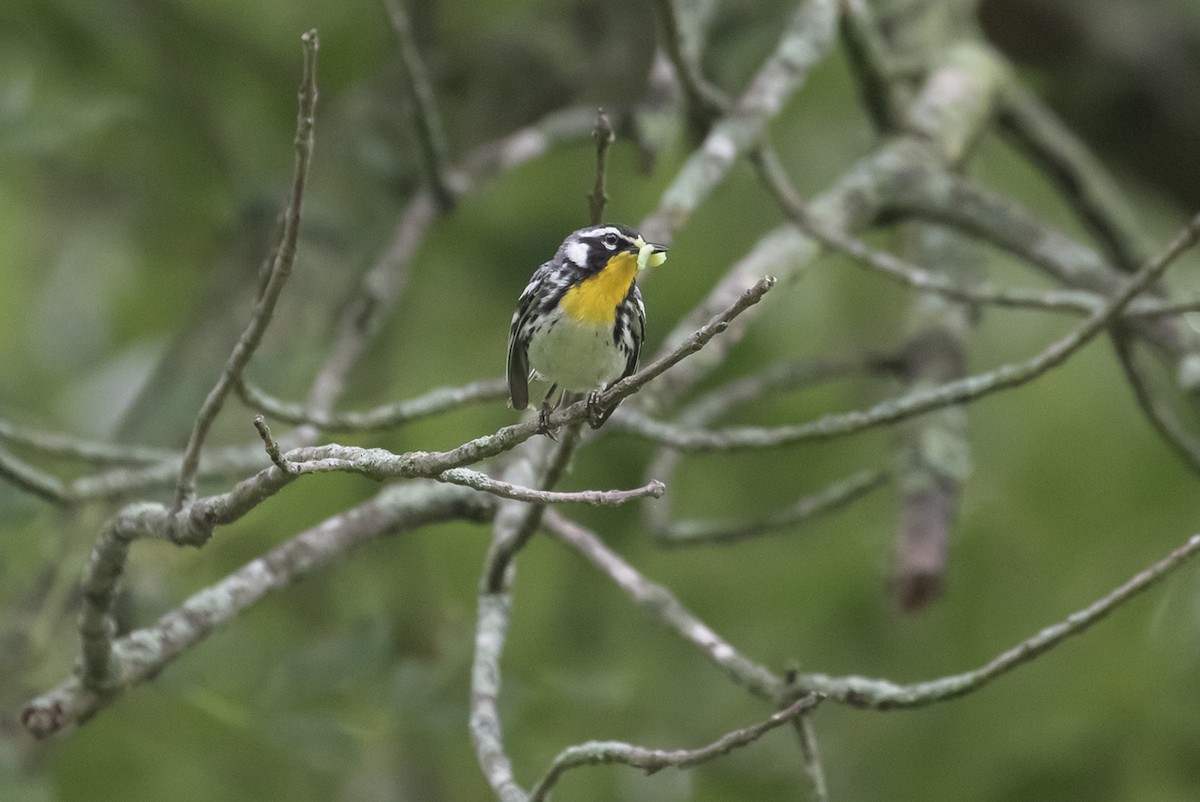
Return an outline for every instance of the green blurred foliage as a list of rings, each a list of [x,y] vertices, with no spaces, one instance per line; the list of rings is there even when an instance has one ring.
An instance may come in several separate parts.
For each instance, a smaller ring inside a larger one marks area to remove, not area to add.
[[[300,32],[321,30],[317,147],[298,267],[250,375],[284,397],[300,397],[324,355],[339,306],[383,247],[420,174],[406,117],[400,61],[380,2],[6,0],[0,7],[0,414],[22,423],[85,435],[178,446],[244,320],[290,171]],[[465,725],[477,582],[488,531],[459,523],[375,543],[326,572],[270,597],[68,738],[34,745],[13,719],[22,702],[66,674],[76,653],[73,586],[106,510],[61,515],[3,485],[0,492],[0,800],[486,800]],[[946,597],[916,619],[890,613],[883,592],[896,500],[886,492],[806,528],[729,548],[658,551],[644,537],[634,508],[571,511],[745,652],[768,665],[913,680],[966,670],[1098,596],[1178,543],[1197,526],[1194,481],[1148,429],[1106,348],[1099,343],[1034,385],[983,401],[970,410],[976,474],[966,487]],[[1200,589],[1193,569],[1123,609],[1096,629],[970,697],[922,710],[877,715],[826,705],[815,718],[834,799],[953,800],[1174,800],[1200,797],[1200,706],[1193,685],[1200,654]],[[698,746],[767,712],[686,645],[664,633],[566,549],[536,538],[521,557],[501,705],[517,776],[529,783],[561,748],[584,739],[621,739],[664,748]],[[486,185],[435,228],[421,249],[399,307],[353,377],[347,403],[358,408],[500,373],[511,306],[530,272],[585,215],[592,147],[580,141]],[[455,154],[508,132],[569,101],[622,109],[640,101],[654,36],[649,8],[637,2],[512,0],[504,3],[412,3],[412,12]],[[720,379],[775,359],[891,347],[901,338],[909,294],[830,256],[779,291]],[[321,476],[291,487],[197,552],[142,543],[128,565],[129,621],[138,626],[297,531],[371,495],[375,487],[354,477]],[[780,505],[857,467],[887,460],[896,435],[888,431],[776,453],[688,458],[676,478],[678,513],[736,517]],[[646,291],[649,350],[779,215],[743,164],[697,214]],[[792,736],[780,730],[751,747],[691,771],[642,775],[619,766],[578,770],[565,777],[556,798],[575,800],[795,799],[802,777]],[[874,142],[842,56],[834,54],[771,128],[801,191],[819,193]],[[723,8],[705,68],[718,84],[736,90],[770,49],[789,4]],[[980,370],[1033,353],[1072,324],[1051,315],[987,312],[972,345],[971,367]],[[611,154],[610,218],[634,223],[652,209],[686,152],[662,153],[655,173],[642,175],[633,145],[619,140]],[[386,433],[338,439],[396,449],[447,447],[514,419],[499,403]],[[1043,180],[999,141],[986,142],[975,172],[1083,236]],[[893,388],[859,380],[758,404],[743,419],[785,422],[865,405]],[[651,447],[618,435],[580,454],[567,483],[573,488],[635,485]],[[1129,177],[1149,231],[1168,232],[1183,218],[1148,182]],[[250,413],[233,403],[215,432],[217,442],[247,442]],[[987,264],[1001,282],[1031,283],[1027,270],[991,253]]]

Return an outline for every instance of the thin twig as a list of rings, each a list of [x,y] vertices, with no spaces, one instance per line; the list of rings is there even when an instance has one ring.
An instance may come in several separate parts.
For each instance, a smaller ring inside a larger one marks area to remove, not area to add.
[[[784,681],[768,669],[744,656],[690,611],[665,587],[645,577],[605,544],[595,533],[551,510],[546,513],[542,526],[548,533],[576,551],[630,597],[632,601],[652,614],[656,620],[696,647],[737,683],[743,685],[754,695],[769,700],[776,699]]]
[[[633,744],[611,741],[594,741],[569,747],[558,754],[543,778],[534,785],[529,794],[528,802],[543,802],[555,784],[566,771],[583,766],[617,764],[627,765],[652,774],[668,767],[680,769],[690,768],[755,742],[768,732],[785,724],[797,722],[820,703],[820,696],[812,695],[799,699],[760,722],[729,732],[707,745],[694,749],[666,750],[649,748]]]
[[[817,491],[800,498],[786,507],[759,518],[746,521],[733,521],[682,519],[669,522],[668,527],[652,530],[656,539],[662,546],[679,547],[713,544],[726,545],[786,529],[844,508],[887,484],[892,478],[890,472],[880,469],[866,469],[834,481]]]
[[[671,63],[682,91],[686,116],[696,137],[703,136],[710,123],[728,109],[730,101],[726,95],[703,76],[699,64],[700,48],[699,40],[702,35],[705,15],[697,3],[689,3],[687,7],[682,7],[674,0],[655,0],[654,6],[660,25],[660,44]]]
[[[968,285],[945,275],[928,271],[890,253],[872,248],[861,240],[823,225],[808,211],[790,183],[775,151],[763,146],[753,153],[753,159],[763,182],[792,221],[819,242],[850,257],[854,263],[867,267],[914,289],[938,294],[955,301],[1004,307],[1070,312],[1077,314],[1091,314],[1104,305],[1104,296],[1085,291],[1053,290],[1032,290],[1020,288],[999,288],[980,283]],[[1143,299],[1150,302],[1140,310],[1140,314],[1147,314],[1156,307],[1152,299]]]
[[[595,506],[617,506],[639,498],[660,498],[666,486],[661,482],[652,481],[640,487],[628,490],[617,490],[555,491],[525,487],[494,479],[481,472],[457,467],[433,477],[439,481],[465,486],[506,499],[542,504],[579,503]]]
[[[1109,297],[1118,292],[1128,275],[1111,266],[1098,252],[1073,240],[1017,200],[958,175],[914,163],[905,168],[887,171],[879,180],[886,185],[880,190],[888,197],[887,208],[894,215],[911,215],[950,226],[1013,254],[1058,282]],[[1154,301],[1160,300],[1149,296],[1132,301],[1129,307],[1134,329],[1138,335],[1183,362],[1194,361],[1200,350],[1200,335],[1178,322],[1154,313]],[[1180,370],[1180,375],[1190,377],[1194,372]],[[1183,389],[1190,391],[1196,388],[1181,382]],[[1142,308],[1150,315],[1136,314]]]
[[[414,36],[411,23],[403,0],[384,0],[392,27],[396,35],[401,55],[405,65],[405,75],[412,102],[412,116],[423,164],[435,196],[443,212],[453,209],[457,194],[451,189],[446,165],[448,148],[432,85]]]
[[[708,543],[727,543],[776,531],[809,520],[847,505],[886,483],[889,477],[887,472],[867,470],[836,481],[815,493],[805,496],[782,510],[772,512],[756,520],[739,522],[672,518],[669,486],[681,456],[680,452],[664,446],[649,463],[644,475],[661,479],[669,485],[660,503],[644,505],[643,518],[647,530],[664,546],[687,546]],[[723,385],[693,401],[677,417],[677,423],[693,427],[703,427],[728,414],[739,406],[776,390],[793,389],[844,376],[852,372],[868,370],[888,370],[889,357],[877,354],[859,354],[851,357],[780,364]]]
[[[592,191],[588,196],[591,225],[599,225],[603,220],[605,207],[609,199],[607,192],[607,169],[608,153],[614,138],[612,126],[603,109],[598,109],[593,134],[596,150],[594,183]]]
[[[1151,389],[1149,379],[1137,363],[1133,348],[1133,344],[1124,332],[1114,331],[1111,338],[1119,363],[1139,405],[1152,427],[1192,472],[1200,474],[1200,445],[1181,422],[1167,403]]]
[[[684,450],[697,451],[779,447],[807,440],[827,439],[902,420],[949,405],[973,401],[996,392],[1011,389],[1032,381],[1064,362],[1107,328],[1133,298],[1157,281],[1169,266],[1200,237],[1200,216],[1196,216],[1163,251],[1127,280],[1122,288],[1080,326],[1025,361],[1003,365],[991,371],[948,382],[936,387],[884,401],[866,410],[831,414],[805,424],[772,428],[732,427],[722,430],[698,431],[655,420],[631,409],[619,409],[613,420],[626,431]]]
[[[292,474],[294,470],[293,465],[283,458],[278,444],[272,436],[264,416],[260,414],[254,417],[253,423],[264,444],[266,452],[274,465],[286,474]]]
[[[886,680],[854,676],[836,677],[823,674],[803,674],[796,677],[791,687],[793,694],[817,693],[855,707],[882,710],[917,707],[959,697],[977,690],[992,680],[1028,662],[1072,636],[1083,632],[1138,594],[1153,586],[1178,569],[1200,551],[1199,533],[1155,564],[1140,572],[1105,596],[1007,650],[977,669],[932,680],[903,685]]]
[[[798,739],[804,771],[809,783],[809,802],[828,802],[829,798],[828,789],[818,744],[811,716],[804,715],[793,718],[791,722]]]
[[[63,458],[94,464],[151,464],[180,456],[180,452],[167,449],[99,442],[21,426],[0,418],[0,440],[35,451],[48,457]]]
[[[219,413],[229,392],[237,383],[266,330],[283,287],[291,272],[295,259],[302,203],[313,150],[314,111],[317,99],[316,60],[319,45],[317,33],[314,28],[301,36],[303,61],[295,142],[295,167],[290,198],[286,208],[278,247],[266,284],[260,295],[251,319],[229,357],[217,382],[203,402],[185,449],[172,508],[177,512],[194,493],[194,481],[202,447],[210,427]]]
[[[887,132],[897,130],[904,116],[902,88],[898,80],[887,45],[879,31],[870,8],[865,0],[840,0],[841,10],[839,28],[842,42],[859,87],[861,99],[877,130]]]
[[[259,387],[243,382],[241,393],[247,404],[280,421],[293,424],[311,425],[323,430],[337,432],[380,430],[399,426],[427,417],[462,408],[469,404],[492,402],[505,398],[508,392],[507,383],[502,379],[491,379],[474,382],[460,387],[446,387],[436,388],[416,397],[362,411],[350,411],[323,413],[305,405],[286,402],[268,394]]]
[[[1000,127],[1051,179],[1082,221],[1101,244],[1114,263],[1131,273],[1148,257],[1148,251],[1137,225],[1135,215],[1117,184],[1087,146],[1070,131],[1038,97],[1015,82],[1009,82],[1003,89],[998,120]]]
[[[56,477],[20,459],[4,448],[0,448],[0,478],[20,489],[56,505],[66,505],[73,503],[75,499],[67,486]]]

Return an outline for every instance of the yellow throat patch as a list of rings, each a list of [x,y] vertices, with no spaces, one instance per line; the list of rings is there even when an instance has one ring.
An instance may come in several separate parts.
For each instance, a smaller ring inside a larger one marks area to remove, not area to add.
[[[579,321],[599,324],[615,322],[617,308],[628,292],[639,270],[638,253],[620,252],[613,256],[602,270],[567,291],[560,304],[565,313]]]

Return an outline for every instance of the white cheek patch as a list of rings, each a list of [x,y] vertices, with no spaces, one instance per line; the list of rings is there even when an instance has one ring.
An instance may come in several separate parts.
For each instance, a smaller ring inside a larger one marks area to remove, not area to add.
[[[572,263],[581,268],[586,267],[589,249],[586,243],[576,241],[567,245],[565,253],[567,257]]]
[[[640,247],[637,259],[638,271],[644,270],[648,267],[656,267],[664,263],[666,258],[666,253],[662,252],[654,253],[655,246],[651,244],[644,244]]]

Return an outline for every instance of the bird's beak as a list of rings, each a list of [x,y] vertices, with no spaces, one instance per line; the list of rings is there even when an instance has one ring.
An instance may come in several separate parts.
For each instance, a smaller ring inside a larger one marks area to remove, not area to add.
[[[639,272],[649,267],[656,267],[662,264],[666,260],[667,247],[652,243],[647,243],[639,236],[636,241],[638,248],[638,256],[637,260]]]

